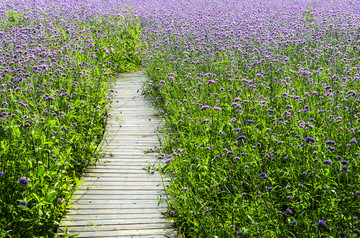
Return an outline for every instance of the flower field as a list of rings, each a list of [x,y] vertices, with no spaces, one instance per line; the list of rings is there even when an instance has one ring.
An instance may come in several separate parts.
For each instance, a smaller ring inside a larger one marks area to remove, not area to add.
[[[133,17],[121,17],[111,5],[100,9],[95,1],[53,1],[3,1],[0,6],[0,158],[0,237],[53,237],[60,218],[64,213],[74,187],[79,182],[79,178],[87,164],[95,162],[99,155],[99,147],[107,117],[107,112],[113,91],[108,88],[111,78],[115,73],[132,70],[140,66],[140,58],[138,54],[139,45],[135,43],[141,30]]]
[[[165,123],[162,132],[165,137],[159,150],[159,158],[165,161],[165,165],[158,170],[172,179],[163,184],[167,194],[168,216],[174,218],[186,237],[360,237],[360,158],[359,137],[360,97],[360,2],[347,0],[165,0],[139,0],[25,1],[7,1],[0,6],[0,192],[0,236],[19,237],[47,236],[53,234],[84,168],[99,156],[99,143],[102,137],[113,92],[107,85],[116,73],[135,69],[142,63],[148,80],[143,91],[153,101]]]
[[[144,93],[151,97],[166,123],[163,133],[167,136],[159,156],[167,163],[161,170],[171,177],[171,181],[164,185],[168,195],[169,216],[176,218],[187,237],[343,237],[360,237],[360,209],[359,126],[360,12],[359,2],[341,0],[337,1],[274,1],[196,0],[185,1],[146,1],[137,7],[133,0],[134,12],[142,22],[145,46],[144,63],[149,81]]]

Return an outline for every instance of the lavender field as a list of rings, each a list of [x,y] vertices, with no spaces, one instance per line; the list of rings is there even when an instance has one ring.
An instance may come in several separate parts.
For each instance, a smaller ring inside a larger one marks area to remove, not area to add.
[[[0,237],[53,237],[60,219],[64,214],[75,185],[79,183],[79,178],[86,166],[98,159],[100,150],[98,145],[101,140],[108,115],[108,107],[114,91],[108,87],[112,76],[119,72],[130,71],[140,67],[139,49],[140,45],[136,43],[140,33],[139,25],[129,12],[128,16],[119,15],[115,7],[100,1],[2,1],[0,7],[0,165]]]
[[[25,234],[36,231],[35,237],[55,229],[59,218],[63,215],[73,187],[82,171],[98,154],[98,143],[101,139],[113,90],[109,90],[107,83],[115,73],[132,70],[142,65],[148,78],[143,93],[152,99],[165,123],[162,132],[165,136],[158,157],[166,162],[158,171],[171,178],[164,186],[167,194],[168,216],[174,218],[185,237],[360,237],[360,158],[359,138],[360,20],[360,2],[344,0],[244,0],[139,0],[33,1],[20,1],[9,1],[1,6],[0,37],[1,50],[0,127],[1,148],[0,155],[0,235],[17,237],[13,230],[18,228]]]
[[[359,126],[360,12],[360,2],[348,1],[274,1],[195,1],[148,1],[137,6],[134,0],[134,12],[142,20],[144,41],[147,46],[143,60],[148,78],[146,93],[151,96],[166,121],[167,137],[160,152],[167,165],[161,169],[172,178],[167,186],[169,214],[178,220],[180,226],[189,237],[343,237],[360,237],[360,209]]]

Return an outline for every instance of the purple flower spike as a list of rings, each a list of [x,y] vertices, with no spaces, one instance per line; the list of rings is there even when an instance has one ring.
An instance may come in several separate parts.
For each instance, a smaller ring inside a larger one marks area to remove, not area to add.
[[[268,177],[266,173],[263,172],[259,174],[259,177],[263,179],[267,179]]]
[[[28,185],[29,182],[28,179],[24,178],[20,178],[18,179],[19,183],[21,183],[27,185]]]
[[[311,137],[308,137],[304,140],[307,142],[315,142],[315,139]]]
[[[319,220],[317,224],[318,227],[322,227],[320,226],[326,227],[327,225],[323,220]]]
[[[248,120],[247,123],[247,124],[251,124],[256,123],[252,120]]]

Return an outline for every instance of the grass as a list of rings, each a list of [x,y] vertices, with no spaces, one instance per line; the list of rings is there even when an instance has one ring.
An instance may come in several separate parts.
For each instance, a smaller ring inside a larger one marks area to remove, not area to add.
[[[3,37],[0,54],[2,62],[0,82],[0,112],[1,116],[0,127],[0,172],[0,237],[49,237],[54,236],[61,217],[65,214],[67,205],[86,166],[97,161],[101,151],[100,144],[108,115],[108,108],[115,92],[108,87],[116,73],[133,70],[140,67],[139,49],[140,45],[136,42],[141,30],[136,18],[110,15],[93,15],[85,19],[74,19],[71,14],[51,15],[56,13],[55,9],[44,11],[37,9],[27,10],[26,6],[15,11],[8,11],[1,17],[0,28]],[[63,5],[59,10],[67,10]]]
[[[0,136],[0,207],[1,211],[0,226],[1,236],[19,237],[52,236],[83,170],[88,164],[96,161],[113,91],[106,88],[110,78],[118,72],[133,70],[143,64],[148,79],[144,93],[152,99],[165,122],[160,153],[165,165],[158,170],[171,178],[165,185],[169,216],[176,220],[185,237],[360,237],[359,142],[359,35],[357,26],[360,21],[357,4],[346,1],[301,1],[285,3],[281,1],[241,1],[225,0],[155,1],[145,0],[140,4],[136,1],[128,0],[135,14],[121,3],[109,1],[97,8],[95,1],[80,3],[62,3],[16,6],[16,11],[2,7],[0,26],[1,41]]]

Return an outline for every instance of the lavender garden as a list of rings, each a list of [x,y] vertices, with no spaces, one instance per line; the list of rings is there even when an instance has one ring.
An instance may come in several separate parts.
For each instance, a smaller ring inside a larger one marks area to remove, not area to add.
[[[355,1],[295,0],[242,1],[232,0],[184,0],[74,1],[9,1],[1,7],[0,35],[1,41],[0,136],[1,140],[0,165],[0,229],[2,235],[15,236],[14,229],[19,229],[25,234],[36,231],[38,236],[54,231],[83,169],[98,157],[99,147],[113,91],[108,86],[114,73],[133,70],[143,65],[148,80],[143,91],[156,106],[165,124],[161,132],[165,137],[159,150],[159,158],[166,164],[157,169],[171,179],[163,184],[167,194],[168,216],[174,218],[185,237],[360,237],[359,131],[360,14],[360,3]]]

